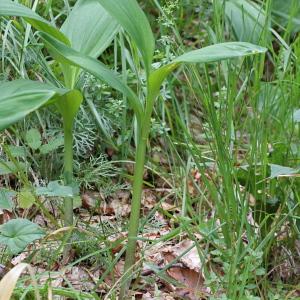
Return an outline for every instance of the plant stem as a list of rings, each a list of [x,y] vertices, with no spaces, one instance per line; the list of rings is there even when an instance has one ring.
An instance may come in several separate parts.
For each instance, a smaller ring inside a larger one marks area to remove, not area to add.
[[[136,160],[134,174],[133,192],[132,201],[131,213],[130,217],[128,233],[128,241],[125,261],[124,272],[125,277],[121,287],[120,299],[123,299],[128,289],[131,282],[131,277],[126,273],[131,269],[135,262],[135,256],[137,240],[139,225],[140,212],[141,202],[142,188],[143,182],[144,166],[146,147],[147,140],[141,139],[138,145],[136,156]]]
[[[129,223],[128,235],[128,239],[125,262],[123,274],[124,278],[121,285],[121,289],[119,299],[122,300],[126,295],[128,291],[132,278],[128,275],[132,273],[131,271],[135,263],[135,257],[139,225],[143,180],[145,158],[147,143],[151,126],[151,117],[153,109],[154,101],[157,94],[151,91],[148,84],[148,93],[150,91],[147,98],[145,111],[144,116],[142,120],[142,126],[139,126],[139,137],[137,149],[136,154],[136,159],[134,172],[133,185],[133,192],[131,206],[131,211]]]
[[[72,125],[64,123],[64,177],[65,185],[72,185],[73,181],[73,140]],[[71,197],[66,197],[68,198],[64,198],[64,225],[67,226],[72,226],[73,224],[73,198]]]

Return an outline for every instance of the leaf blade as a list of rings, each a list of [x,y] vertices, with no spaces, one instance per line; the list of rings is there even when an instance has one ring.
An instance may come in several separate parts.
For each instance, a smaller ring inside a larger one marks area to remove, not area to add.
[[[0,97],[0,131],[8,127],[14,123],[22,119],[27,115],[32,112],[36,110],[45,104],[50,100],[58,96],[62,96],[69,91],[65,89],[60,89],[48,84],[27,80],[22,79],[9,82],[0,83],[0,88],[1,92]]]
[[[26,219],[13,219],[4,224],[0,226],[0,243],[8,246],[8,247],[13,254],[16,254],[20,252],[28,245],[34,241],[41,238],[45,235],[43,230],[36,224]]]
[[[118,1],[120,0],[98,0],[101,5],[114,17],[129,34],[136,44],[142,55],[146,70],[149,74],[150,72],[155,45],[155,42],[152,30],[148,20],[146,16],[138,4],[136,0]]]
[[[35,128],[33,128],[26,132],[25,139],[29,147],[34,150],[38,150],[42,144],[42,138],[40,132]]]
[[[244,42],[228,42],[226,43],[222,43],[209,46],[196,50],[191,51],[184,54],[176,58],[173,62],[198,63],[206,63],[215,62],[223,60],[253,55],[261,53],[266,53],[267,49],[250,43]]]
[[[265,12],[258,6],[251,2],[244,0],[231,0],[225,2],[225,13],[227,18],[230,22],[233,29],[238,40],[246,42],[259,43],[262,37],[263,31],[267,21],[266,19]]]
[[[4,209],[10,211],[12,211],[13,205],[12,198],[17,194],[14,191],[6,189],[1,188],[0,191],[0,209]]]
[[[225,43],[217,44],[205,47],[201,49],[194,50],[186,53],[180,56],[175,59],[170,63],[152,72],[149,77],[149,81],[151,96],[155,98],[159,93],[161,84],[169,74],[177,68],[180,64],[185,63],[205,63],[221,61],[222,60],[253,55],[260,53],[263,53],[268,49],[245,42],[231,42]]]
[[[69,38],[71,47],[75,50],[82,53],[95,58],[101,55],[104,50],[110,45],[120,27],[118,23],[100,4],[97,0],[78,0],[74,6],[71,12],[61,27],[61,31]],[[81,69],[67,64],[62,64],[62,68],[67,86],[73,88],[80,73]]]
[[[100,4],[97,0],[78,0],[63,25],[62,24],[61,30],[69,39],[73,49],[89,56],[96,58],[110,45],[116,34],[119,28],[119,24],[117,22]]]
[[[84,55],[65,45],[59,41],[44,33],[41,33],[41,36],[46,45],[55,55],[57,60],[64,63],[68,63],[75,66],[79,67],[105,82],[115,89],[121,92],[128,97],[128,101],[132,108],[135,112],[139,122],[143,113],[143,109],[142,105],[136,95],[127,85],[122,82],[117,73],[112,71],[99,61],[91,57]]]

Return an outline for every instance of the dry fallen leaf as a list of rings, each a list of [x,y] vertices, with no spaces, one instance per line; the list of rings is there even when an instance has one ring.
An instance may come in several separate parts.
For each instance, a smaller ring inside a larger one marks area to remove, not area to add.
[[[112,287],[117,280],[121,277],[124,269],[124,264],[125,264],[124,260],[119,260],[115,266],[113,270],[104,280],[105,284],[108,286]]]
[[[156,196],[152,190],[148,189],[144,189],[142,195],[142,202],[143,208],[147,210],[152,210],[150,209],[154,208],[157,203],[157,199]]]
[[[194,270],[199,273],[201,273],[202,267],[202,263],[201,261],[196,247],[193,247],[194,243],[193,241],[189,240],[185,240],[178,244],[179,245],[172,246],[171,251],[163,251],[169,253],[170,252],[173,256],[177,257],[181,255],[190,248],[193,248],[187,253],[178,260],[184,264],[184,265],[190,269]]]
[[[104,201],[104,197],[101,193],[93,191],[87,191],[81,195],[82,205],[85,209],[93,210],[94,209],[103,201]]]
[[[58,288],[63,286],[64,278],[63,279],[64,273],[65,272],[53,272],[49,273],[49,272],[42,268],[35,268],[35,273],[40,275],[39,276],[38,279],[38,283],[41,285],[49,284],[53,288]]]
[[[202,296],[209,293],[209,291],[204,285],[204,277],[202,271],[202,264],[196,247],[193,248],[194,242],[190,240],[185,240],[177,245],[173,246],[169,246],[163,249],[163,253],[165,264],[168,264],[175,260],[176,260],[176,266],[170,267],[167,271],[168,275],[180,283],[183,286],[175,288],[177,295],[186,299],[196,300],[197,299],[201,299]],[[180,256],[189,249],[190,249],[186,254],[181,257]]]
[[[152,293],[148,292],[147,293],[143,295],[142,300],[175,300],[175,298],[174,298],[170,295],[166,293],[162,292],[159,293],[159,295],[155,295],[155,292]]]
[[[69,271],[71,272],[67,272],[66,275],[69,281],[75,289],[83,291],[90,291],[94,289],[95,285],[89,274],[84,268],[75,266]]]
[[[178,208],[173,204],[169,204],[169,203],[164,201],[164,202],[161,203],[161,206],[164,211],[172,211]]]
[[[6,210],[4,210],[0,209],[0,225],[5,223],[9,221],[13,216],[12,213]]]
[[[113,213],[116,217],[121,217],[119,216],[125,217],[129,215],[131,210],[131,206],[127,203],[120,202],[119,199],[113,199],[110,204],[110,208],[112,209]]]

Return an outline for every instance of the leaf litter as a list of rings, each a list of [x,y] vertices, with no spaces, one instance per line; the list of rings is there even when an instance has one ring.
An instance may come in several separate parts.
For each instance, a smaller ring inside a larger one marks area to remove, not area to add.
[[[142,212],[146,215],[153,209],[160,208],[154,212],[152,223],[159,224],[159,229],[148,224],[138,241],[139,253],[137,260],[143,260],[143,265],[140,276],[136,277],[139,288],[134,294],[137,299],[203,299],[209,294],[209,290],[205,287],[205,280],[202,270],[202,262],[193,241],[185,237],[181,237],[182,241],[178,242],[177,237],[168,241],[161,240],[170,233],[172,229],[169,218],[163,214],[167,212],[175,215],[181,211],[173,202],[172,197],[160,203],[159,199],[164,191],[157,191],[153,189],[146,189],[143,191]],[[105,277],[103,282],[99,284],[99,280],[106,270],[103,266],[81,263],[69,266],[63,265],[58,261],[51,266],[47,264],[44,257],[34,257],[31,262],[38,277],[38,283],[42,285],[48,282],[54,288],[61,288],[70,285],[76,290],[86,292],[96,291],[98,294],[105,295],[122,276],[124,261],[122,254],[114,267]],[[97,227],[103,222],[116,226],[116,220],[129,218],[130,210],[130,193],[126,190],[117,192],[112,196],[106,199],[99,193],[88,191],[82,194],[82,207],[76,209],[80,222],[77,223],[77,229],[83,231],[85,227],[84,223],[88,221],[90,228]],[[65,235],[69,232],[62,228],[51,234],[42,242],[35,242],[34,246],[30,245],[23,252],[12,258],[11,265],[16,265],[25,261],[30,257],[35,249],[49,250],[60,245],[54,240]],[[107,242],[103,244],[99,243],[99,250],[109,244],[114,245],[111,250],[112,255],[117,258],[126,243],[127,233],[116,230],[106,237]],[[36,214],[33,221],[45,229],[48,223],[42,214]],[[148,282],[149,278],[154,281],[154,285],[149,286]],[[153,271],[153,266],[159,271],[162,275]],[[75,259],[71,254],[71,259]],[[3,270],[8,268],[4,266]]]

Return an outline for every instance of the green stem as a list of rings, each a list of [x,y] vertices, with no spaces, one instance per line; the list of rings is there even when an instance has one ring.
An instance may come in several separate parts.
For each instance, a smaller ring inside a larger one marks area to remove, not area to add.
[[[136,159],[134,175],[133,191],[131,212],[129,224],[128,235],[128,241],[125,261],[124,272],[125,278],[121,288],[120,299],[123,299],[125,295],[128,290],[131,280],[130,276],[128,271],[131,269],[135,262],[135,256],[137,240],[139,225],[140,212],[141,202],[142,189],[143,183],[144,165],[146,149],[146,140],[140,140],[137,150],[136,155]]]
[[[73,138],[72,125],[64,123],[64,177],[65,185],[69,185],[68,186],[72,185],[73,181]],[[69,198],[64,198],[64,224],[67,228],[67,226],[72,226],[73,224],[73,198],[71,197],[67,197]]]
[[[143,181],[144,167],[147,143],[151,126],[151,117],[153,109],[154,101],[156,97],[156,93],[149,93],[146,103],[146,109],[144,114],[143,123],[139,135],[138,146],[137,146],[135,167],[134,171],[133,186],[133,192],[131,206],[131,213],[129,223],[128,236],[128,240],[125,260],[124,273],[124,278],[121,285],[120,297],[119,298],[120,300],[125,299],[125,297],[128,293],[129,288],[132,278],[129,274],[133,274],[132,269],[135,263],[135,255],[136,251],[137,239],[139,228],[139,224]]]

